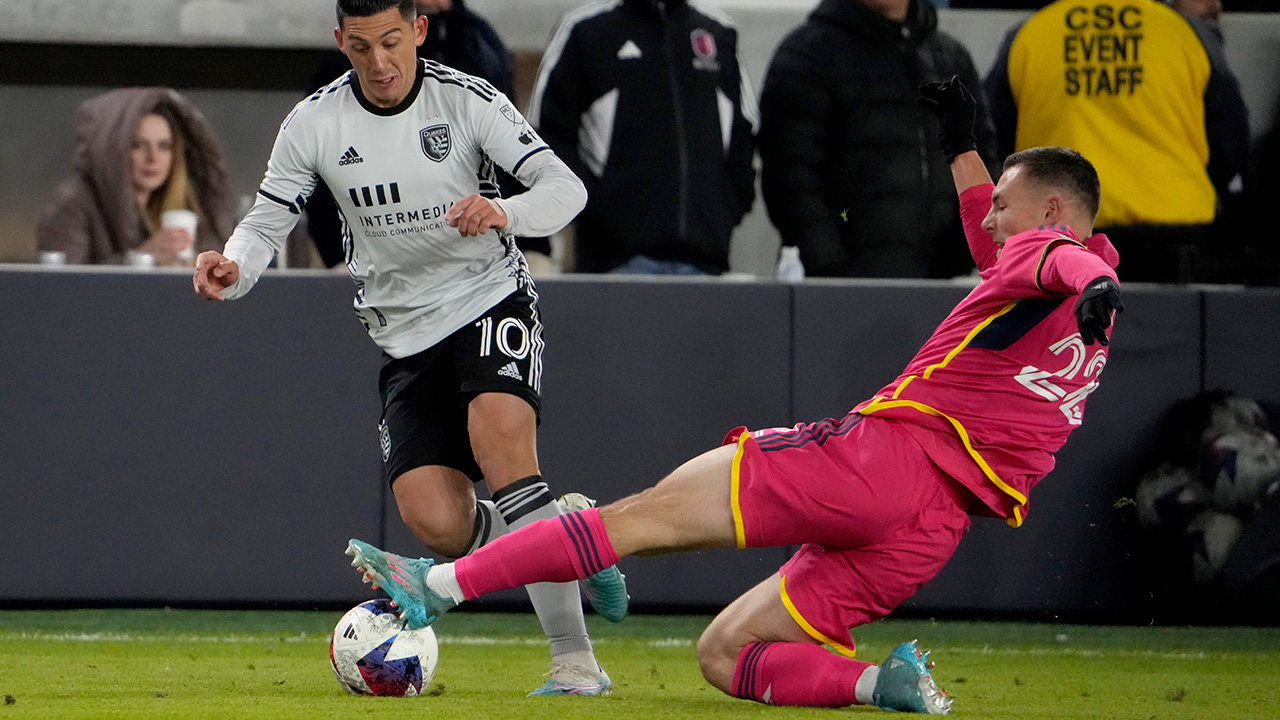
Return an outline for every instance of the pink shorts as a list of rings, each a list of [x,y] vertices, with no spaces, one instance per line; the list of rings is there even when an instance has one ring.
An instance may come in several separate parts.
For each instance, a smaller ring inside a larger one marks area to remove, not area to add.
[[[799,544],[803,546],[782,568],[782,601],[793,618],[812,637],[851,657],[855,653],[849,630],[882,617],[913,594],[942,569],[970,525],[966,510],[974,500],[965,489],[936,466],[912,437],[899,429],[894,421],[853,415],[790,428],[746,432],[744,427],[731,432],[725,442],[739,445],[733,464],[731,499],[738,547],[764,547]]]

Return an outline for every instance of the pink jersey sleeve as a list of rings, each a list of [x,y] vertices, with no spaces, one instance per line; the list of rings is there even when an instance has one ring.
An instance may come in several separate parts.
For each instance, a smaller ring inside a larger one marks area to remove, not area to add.
[[[1053,226],[1023,233],[1012,237],[1006,242],[1000,261],[1000,274],[1007,289],[1018,296],[1055,295],[1075,295],[1091,280],[1104,275],[1115,279],[1115,272],[1106,262],[1069,234],[1069,229],[1064,226]]]
[[[982,229],[981,225],[991,207],[991,197],[995,187],[991,183],[970,187],[959,195],[960,214],[966,238],[971,254],[979,271],[984,271],[996,263],[997,257],[997,247],[989,234]]]
[[[1086,248],[1071,242],[1057,242],[1046,248],[1046,256],[1039,273],[1039,283],[1044,290],[1074,295],[1082,291],[1091,280],[1102,276],[1106,276],[1118,282],[1116,271],[1101,258]]]

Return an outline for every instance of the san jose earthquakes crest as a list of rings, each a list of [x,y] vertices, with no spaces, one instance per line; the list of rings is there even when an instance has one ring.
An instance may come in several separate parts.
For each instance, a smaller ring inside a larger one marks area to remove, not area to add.
[[[452,146],[450,130],[448,124],[440,124],[423,128],[420,132],[421,148],[426,157],[436,162],[442,162],[448,155]]]

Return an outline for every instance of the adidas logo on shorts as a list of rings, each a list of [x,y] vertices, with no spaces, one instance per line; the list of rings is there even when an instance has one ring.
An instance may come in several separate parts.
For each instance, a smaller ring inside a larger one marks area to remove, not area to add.
[[[499,375],[509,377],[520,381],[524,380],[515,362],[513,361],[500,369],[498,372]]]

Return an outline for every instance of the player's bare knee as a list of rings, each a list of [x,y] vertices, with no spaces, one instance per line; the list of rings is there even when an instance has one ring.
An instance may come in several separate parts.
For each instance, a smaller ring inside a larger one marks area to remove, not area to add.
[[[737,645],[713,623],[700,637],[697,644],[697,655],[701,673],[708,683],[725,692],[730,692],[733,677],[741,647]]]
[[[466,553],[474,524],[473,513],[470,519],[433,513],[420,507],[400,507],[400,513],[403,521],[417,539],[428,549],[437,554],[449,557],[460,557]]]

